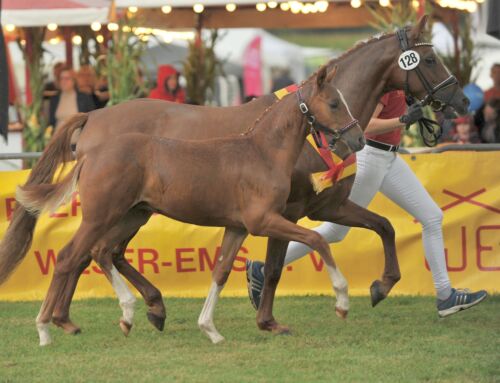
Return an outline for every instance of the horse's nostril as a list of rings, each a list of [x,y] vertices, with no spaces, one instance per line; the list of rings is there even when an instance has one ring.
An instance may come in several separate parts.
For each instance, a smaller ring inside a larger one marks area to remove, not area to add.
[[[470,104],[470,100],[466,97],[464,97],[463,101],[464,105],[468,107]]]

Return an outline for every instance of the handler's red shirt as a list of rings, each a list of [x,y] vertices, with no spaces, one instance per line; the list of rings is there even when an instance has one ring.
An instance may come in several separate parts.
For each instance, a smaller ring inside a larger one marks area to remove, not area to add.
[[[377,118],[384,119],[398,118],[406,113],[406,105],[405,96],[403,91],[398,90],[389,92],[383,95],[379,102],[384,106]],[[381,134],[365,134],[366,138],[391,145],[399,145],[401,138],[401,134],[402,128],[396,128],[392,131]]]

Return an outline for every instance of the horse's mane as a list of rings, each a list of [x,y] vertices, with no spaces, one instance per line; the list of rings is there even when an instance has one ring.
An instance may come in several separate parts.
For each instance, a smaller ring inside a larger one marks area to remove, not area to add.
[[[368,38],[359,41],[355,43],[355,45],[341,55],[337,57],[330,59],[325,65],[329,67],[334,65],[338,62],[367,45],[390,38],[395,36],[395,32],[386,33],[380,32]],[[279,103],[285,99],[289,95],[287,95],[281,99],[276,99],[270,106],[265,109],[262,113],[254,122],[245,132],[241,133],[241,135],[246,135],[253,131],[258,123]],[[320,67],[315,71],[305,80],[300,83],[298,87],[301,88],[316,77],[318,72],[322,68]],[[408,29],[409,27],[404,28]]]

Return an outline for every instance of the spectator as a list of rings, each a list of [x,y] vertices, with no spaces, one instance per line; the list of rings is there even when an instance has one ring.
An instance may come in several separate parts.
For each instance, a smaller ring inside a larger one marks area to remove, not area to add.
[[[76,89],[76,82],[75,75],[72,69],[66,67],[60,71],[59,82],[60,91],[50,99],[49,114],[49,125],[51,125],[53,129],[57,129],[62,124],[70,117],[78,112],[88,112],[95,109],[95,105],[93,101],[92,96],[81,92]]]
[[[81,92],[91,96],[93,95],[96,81],[96,75],[94,70],[92,66],[88,65],[82,65],[76,75],[77,88]]]
[[[454,133],[451,139],[452,142],[461,144],[480,143],[480,140],[475,128],[473,125],[473,120],[471,116],[465,116],[455,119],[454,122],[455,128]]]
[[[102,108],[106,106],[109,100],[110,96],[107,79],[104,75],[97,80],[94,91],[94,104],[95,102],[97,108]]]
[[[53,80],[45,84],[45,86],[43,92],[43,98],[48,100],[49,99],[53,96],[57,95],[59,88],[59,78],[61,70],[64,69],[65,65],[63,62],[58,62],[54,65],[53,70]]]
[[[272,88],[272,92],[274,92],[287,87],[294,84],[293,80],[290,76],[289,71],[285,69],[277,69],[277,74],[275,78],[273,80]]]
[[[485,91],[484,95],[484,99],[485,103],[486,103],[492,99],[500,99],[500,63],[495,63],[491,68],[491,72],[490,74],[493,81],[493,87],[486,91]]]
[[[179,82],[179,74],[173,66],[169,65],[162,65],[158,67],[157,82],[157,86],[150,91],[149,98],[160,99],[180,103],[185,103],[185,94],[184,90],[180,87]]]
[[[488,101],[485,105],[478,110],[475,116],[475,124],[478,128],[479,135],[483,143],[500,143],[500,98],[498,99],[493,98]]]

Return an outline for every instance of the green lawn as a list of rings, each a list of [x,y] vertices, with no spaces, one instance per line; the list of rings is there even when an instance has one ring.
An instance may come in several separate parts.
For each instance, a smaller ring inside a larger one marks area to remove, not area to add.
[[[82,326],[83,334],[70,337],[52,326],[53,344],[44,348],[39,347],[34,322],[40,302],[0,303],[0,382],[171,382],[392,382],[500,382],[500,296],[490,297],[479,306],[446,319],[437,319],[433,297],[405,297],[389,298],[375,309],[370,307],[368,298],[353,298],[348,319],[343,322],[335,316],[333,298],[325,297],[295,297],[277,298],[275,317],[292,327],[292,336],[277,336],[259,331],[255,325],[254,312],[246,298],[222,298],[216,312],[216,325],[227,341],[215,346],[198,330],[196,323],[203,299],[167,299],[168,317],[165,332],[159,333],[146,321],[144,303],[137,304],[136,323],[128,339],[122,335],[117,324],[120,314],[117,303],[110,299],[95,299],[75,302],[72,311],[75,322]]]

